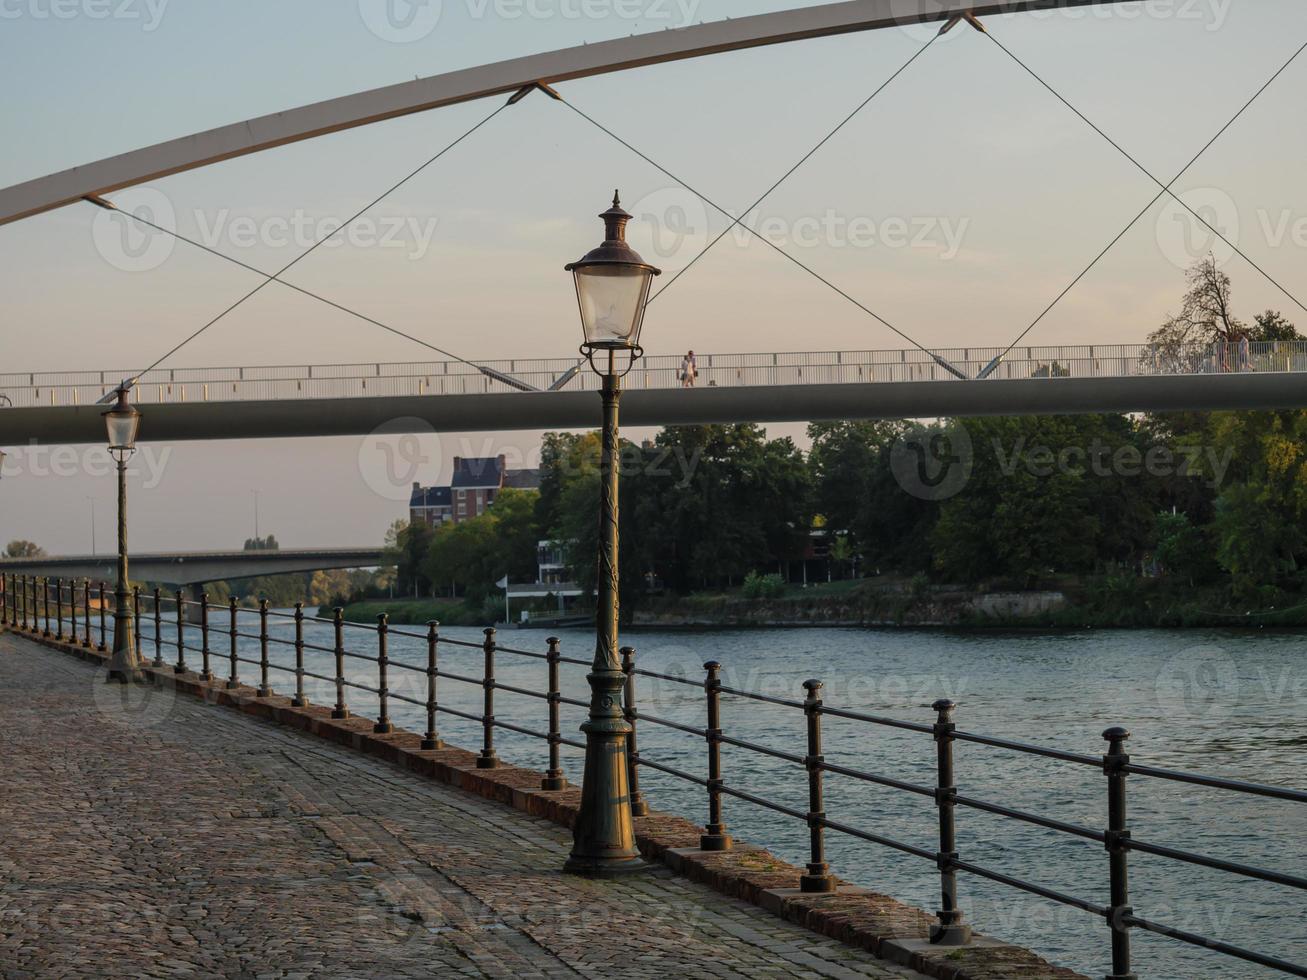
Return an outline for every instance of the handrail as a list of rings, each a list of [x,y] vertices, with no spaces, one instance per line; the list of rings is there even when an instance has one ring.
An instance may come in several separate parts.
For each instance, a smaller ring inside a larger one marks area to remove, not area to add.
[[[964,945],[971,937],[957,904],[956,873],[966,873],[1096,915],[1109,923],[1115,964],[1129,961],[1129,932],[1133,927],[1297,976],[1307,976],[1307,967],[1147,920],[1118,898],[1106,907],[962,858],[953,833],[958,806],[1106,846],[1113,896],[1126,895],[1128,853],[1134,852],[1290,888],[1307,891],[1307,877],[1132,838],[1126,820],[1126,776],[1174,781],[1221,791],[1299,804],[1307,802],[1305,791],[1135,763],[1123,748],[1130,734],[1123,729],[1107,729],[1108,750],[1101,757],[960,730],[953,723],[954,703],[936,701],[933,725],[824,703],[820,681],[804,682],[804,700],[758,693],[722,684],[719,664],[707,663],[702,681],[634,667],[634,651],[624,647],[622,669],[628,676],[622,713],[632,728],[650,723],[706,741],[707,779],[634,750],[629,753],[633,805],[639,797],[637,770],[643,768],[678,778],[706,790],[710,817],[701,847],[726,851],[733,846],[723,818],[722,798],[737,799],[805,823],[811,836],[812,859],[801,881],[803,891],[830,891],[836,882],[824,858],[826,830],[932,862],[940,872],[943,901],[936,941]],[[384,616],[375,624],[347,622],[338,608],[332,618],[311,621],[334,629],[334,646],[304,642],[302,609],[288,613],[227,603],[228,627],[211,621],[208,596],[195,600],[137,591],[137,642],[150,641],[155,650],[154,668],[164,667],[164,648],[176,651],[176,673],[189,672],[185,654],[200,654],[207,674],[211,657],[225,657],[232,667],[227,687],[237,687],[241,664],[260,670],[259,697],[271,696],[270,670],[295,677],[297,702],[304,704],[302,682],[306,676],[337,687],[336,718],[349,717],[345,691],[364,691],[381,699],[383,718],[387,698],[428,710],[429,728],[423,748],[439,748],[434,719],[441,713],[480,725],[485,742],[476,764],[490,769],[500,764],[493,745],[494,730],[508,731],[548,742],[551,774],[541,782],[546,790],[565,786],[557,756],[559,745],[584,750],[584,744],[561,735],[557,706],[589,707],[587,702],[562,695],[557,667],[563,663],[589,666],[587,661],[564,657],[552,637],[546,653],[499,646],[491,629],[482,643],[443,637],[432,622],[426,634],[390,628]],[[952,746],[958,740],[1096,770],[1107,776],[1110,820],[1107,829],[1097,829],[958,793],[954,782]],[[832,818],[825,812],[823,778],[827,773],[934,800],[939,816],[939,848],[935,851]],[[825,759],[822,750],[822,720],[825,716],[932,737],[937,751],[936,785],[926,786]],[[44,579],[9,573],[0,575],[0,622],[36,635],[90,647],[94,641],[90,612],[92,583]],[[806,811],[756,794],[723,779],[722,746],[759,755],[806,771],[810,805]],[[803,712],[807,730],[806,752],[788,751],[725,733],[721,696]],[[702,693],[708,710],[704,727],[648,713],[635,704],[634,677],[663,679]],[[547,691],[501,681],[494,677],[494,657],[501,652],[549,663]],[[494,693],[503,692],[547,702],[549,723],[547,732],[494,716]],[[438,702],[437,680],[481,688],[485,700],[480,715]],[[449,645],[484,653],[482,676],[449,671],[438,663],[439,648]],[[426,641],[426,664],[391,659],[386,653],[386,636],[403,636]],[[387,690],[387,666],[428,678],[426,699]],[[344,676],[346,657],[376,664],[381,678],[377,686]],[[335,676],[305,670],[303,651],[335,656]],[[375,636],[375,655],[346,647],[344,636]],[[294,637],[274,634],[268,618],[296,621]],[[296,652],[294,668],[272,659],[268,651],[290,647]],[[236,641],[258,643],[258,659],[243,654]],[[210,636],[228,640],[230,651],[224,654],[210,648]],[[201,625],[186,622],[185,607],[199,606]],[[242,629],[242,617],[257,617],[258,632]],[[100,649],[106,648],[109,628],[100,617]],[[198,647],[188,642],[198,629],[204,642]],[[163,634],[176,626],[176,642]],[[142,620],[151,626],[143,637],[139,628]],[[105,587],[98,592],[103,613]]]
[[[966,383],[966,379],[1055,381],[1066,378],[1160,377],[1249,373],[1276,374],[1307,372],[1307,341],[1251,341],[1245,351],[1238,344],[1219,342],[1174,350],[1143,344],[982,347],[920,350],[706,353],[697,358],[699,384],[719,387],[941,381]],[[496,375],[545,391],[592,390],[598,382],[586,374],[568,374],[575,366],[575,357],[483,361],[473,365],[456,361],[315,365],[290,365],[157,369],[140,376],[136,396],[144,404],[401,396],[451,396],[492,393],[520,393],[520,388]],[[91,404],[112,389],[112,379],[133,376],[134,371],[0,372],[0,395],[17,407],[40,408]],[[634,389],[679,389],[681,354],[647,356],[634,368],[628,384]],[[934,354],[958,373],[945,369]]]

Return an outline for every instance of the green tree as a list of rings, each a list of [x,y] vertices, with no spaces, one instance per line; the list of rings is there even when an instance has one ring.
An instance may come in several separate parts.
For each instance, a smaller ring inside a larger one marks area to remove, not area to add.
[[[497,565],[512,582],[535,582],[537,574],[537,546],[542,537],[537,522],[537,492],[507,488],[497,494],[492,505],[497,543]]]
[[[1303,535],[1297,526],[1289,522],[1268,489],[1254,484],[1231,486],[1218,498],[1213,529],[1216,542],[1216,556],[1222,567],[1230,573],[1232,590],[1236,598],[1255,599],[1265,588],[1277,586],[1284,576],[1298,569],[1297,555],[1303,547]]]
[[[447,583],[456,595],[460,590],[469,603],[482,602],[494,588],[494,584],[502,575],[496,529],[497,519],[492,510],[460,523],[443,524],[433,533],[422,567],[423,575],[440,589]]]
[[[1029,586],[1049,572],[1091,572],[1109,562],[1120,562],[1136,557],[1147,540],[1155,511],[1156,482],[1146,473],[1145,456],[1132,425],[1121,417],[1054,416],[970,420],[967,425],[975,455],[970,480],[962,491],[941,505],[940,518],[929,538],[939,572],[972,583],[994,575],[1012,577]]]
[[[37,558],[46,556],[44,549],[30,541],[20,539],[9,542],[5,549],[5,558]]]
[[[387,560],[393,556],[396,570],[395,581],[395,590],[397,594],[405,596],[419,595],[424,596],[431,594],[435,581],[426,572],[428,555],[435,533],[432,527],[424,521],[419,521],[394,530],[394,545],[386,544]]]
[[[1166,575],[1181,578],[1192,587],[1202,581],[1210,580],[1217,569],[1213,559],[1211,543],[1205,529],[1194,526],[1187,515],[1181,513],[1162,512],[1157,515],[1154,535],[1156,543],[1155,558],[1161,565]]]
[[[1260,342],[1294,341],[1303,339],[1294,326],[1277,311],[1268,310],[1263,313],[1255,316],[1255,326],[1250,333],[1250,340]]]

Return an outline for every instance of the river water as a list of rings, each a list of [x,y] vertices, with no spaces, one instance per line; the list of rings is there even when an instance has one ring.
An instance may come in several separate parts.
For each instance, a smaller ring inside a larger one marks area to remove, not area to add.
[[[1015,634],[831,629],[692,632],[638,631],[627,635],[641,668],[691,680],[702,680],[704,661],[718,660],[727,687],[800,701],[805,678],[822,679],[827,705],[930,725],[936,698],[952,698],[959,729],[1097,756],[1105,750],[1101,732],[1113,724],[1131,729],[1129,749],[1136,763],[1296,788],[1307,787],[1307,636],[1289,633],[1155,630]],[[1136,839],[1302,876],[1307,873],[1307,808],[1297,804],[1133,776],[1128,780],[1130,826]],[[1302,892],[1135,852],[1131,857],[1132,905],[1150,920],[1301,963],[1307,962],[1307,927]],[[957,782],[962,795],[1100,830],[1106,822],[1106,781],[1101,770],[969,743],[956,743]],[[1106,906],[1108,857],[1100,844],[966,808],[958,808],[959,853],[964,860]],[[1109,931],[1099,917],[963,873],[959,903],[975,929],[1028,947],[1094,978],[1110,972]],[[931,799],[830,774],[825,778],[828,819],[933,851],[937,821]],[[827,761],[921,785],[934,785],[934,745],[930,736],[828,716],[824,721]],[[931,911],[938,907],[938,878],[932,862],[829,831],[828,859],[839,876]],[[1198,980],[1279,975],[1264,968],[1134,930],[1135,971],[1142,978]],[[722,748],[726,783],[799,811],[807,810],[806,771],[791,763],[728,745]],[[721,722],[726,735],[803,755],[806,721],[795,708],[724,695]],[[730,833],[799,865],[807,860],[808,833],[802,821],[726,796],[725,817]],[[425,711],[400,699],[425,700],[426,676],[394,665],[427,663],[422,627],[393,627],[389,640],[393,721],[415,732],[425,729]],[[640,678],[640,711],[696,728],[706,724],[703,690],[668,680]],[[704,739],[645,722],[637,730],[643,757],[706,776]],[[643,766],[640,785],[653,806],[707,822],[704,789]],[[473,678],[481,677],[480,630],[447,628],[440,647],[441,669]],[[501,650],[496,659],[500,683],[544,690],[546,663]],[[495,710],[500,721],[545,731],[545,702],[500,691]],[[496,747],[504,760],[544,770],[548,751],[542,740],[501,729]],[[447,707],[480,714],[481,687],[442,679],[438,700]],[[479,724],[442,713],[440,734],[454,745],[480,747]],[[500,645],[540,653],[546,636],[538,631],[503,631]],[[580,701],[589,695],[583,666],[563,665],[563,694]],[[594,641],[587,631],[564,631],[563,654],[588,661]],[[350,658],[346,675],[353,684],[376,686],[375,665]],[[375,657],[375,636],[366,629],[349,629],[346,648]],[[349,705],[359,715],[376,716],[376,696],[351,687]],[[306,641],[330,649],[331,624],[308,620]],[[334,673],[330,654],[309,650],[305,668],[326,677]],[[578,739],[583,709],[563,706],[563,735]],[[306,692],[315,704],[334,701],[333,685],[309,679]],[[214,627],[215,673],[225,675],[228,638]],[[564,747],[563,764],[570,779],[580,782],[581,753]],[[285,641],[294,634],[291,621],[272,617],[270,634]],[[293,665],[292,648],[272,642],[272,663]],[[271,686],[281,694],[293,691],[293,678],[273,669]],[[241,638],[239,656],[258,659],[258,641]],[[255,682],[258,668],[240,664],[242,681]],[[257,633],[255,617],[246,615],[240,630]],[[164,627],[165,658],[177,633]],[[148,618],[143,653],[153,654]]]

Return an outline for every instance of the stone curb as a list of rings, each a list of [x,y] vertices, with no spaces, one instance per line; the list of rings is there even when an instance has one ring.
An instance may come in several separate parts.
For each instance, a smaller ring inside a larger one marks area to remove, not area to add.
[[[884,895],[840,881],[836,894],[804,894],[798,888],[802,870],[755,846],[737,842],[732,852],[704,852],[697,849],[703,828],[682,817],[653,811],[634,820],[638,848],[646,859],[731,897],[740,899],[805,928],[940,980],[1088,980],[1081,974],[1049,963],[1029,950],[976,934],[970,946],[961,948],[932,947],[927,938],[934,916]],[[283,695],[258,698],[255,688],[244,685],[227,690],[225,680],[204,681],[194,670],[181,674],[145,665],[141,671],[155,684],[290,727],[395,764],[413,772],[570,828],[580,805],[580,787],[572,786],[556,791],[540,790],[543,773],[502,763],[495,769],[476,769],[476,753],[455,746],[424,752],[419,735],[401,729],[389,734],[374,734],[372,719],[358,716],[333,720],[330,707],[313,705],[297,708]],[[9,633],[102,666],[110,659],[107,653],[12,628]]]

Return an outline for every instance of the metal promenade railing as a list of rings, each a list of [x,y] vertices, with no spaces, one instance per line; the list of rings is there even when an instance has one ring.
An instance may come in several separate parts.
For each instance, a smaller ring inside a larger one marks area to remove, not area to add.
[[[810,854],[800,888],[809,893],[833,892],[837,883],[826,857],[827,831],[902,854],[936,866],[941,897],[935,940],[960,944],[970,941],[957,888],[961,872],[1083,912],[1105,923],[1112,976],[1131,976],[1131,933],[1140,930],[1294,976],[1307,977],[1307,966],[1159,922],[1135,911],[1130,899],[1130,855],[1141,854],[1300,891],[1307,888],[1307,877],[1134,838],[1127,803],[1128,776],[1299,805],[1307,803],[1307,792],[1151,766],[1134,760],[1126,749],[1129,732],[1115,726],[1102,733],[1106,752],[1087,755],[958,729],[952,700],[935,701],[930,719],[907,721],[826,704],[821,680],[808,680],[792,699],[724,685],[719,663],[705,663],[702,681],[635,667],[635,650],[621,650],[626,679],[623,712],[633,728],[630,744],[631,805],[635,816],[649,812],[639,782],[640,769],[654,770],[701,789],[708,817],[700,848],[729,851],[733,845],[724,820],[726,800],[738,800],[790,819],[806,827]],[[138,651],[144,623],[154,666],[238,688],[244,671],[256,674],[256,696],[274,695],[273,672],[286,679],[293,705],[307,705],[305,679],[316,680],[333,693],[332,717],[349,718],[351,692],[367,692],[377,704],[376,732],[392,732],[391,702],[411,704],[425,715],[422,749],[441,749],[440,716],[458,717],[480,729],[479,768],[497,768],[496,731],[509,731],[538,740],[545,745],[544,790],[566,786],[559,747],[585,748],[561,733],[560,706],[587,709],[587,702],[563,696],[562,668],[589,669],[589,661],[562,655],[558,638],[548,638],[543,652],[502,646],[491,628],[478,643],[444,637],[434,621],[421,632],[392,627],[382,614],[374,625],[346,622],[339,608],[330,620],[306,616],[301,603],[291,612],[273,611],[263,599],[257,609],[240,608],[233,599],[222,605],[137,589],[133,593]],[[952,748],[959,742],[978,744],[1098,773],[1103,782],[1105,827],[1089,827],[958,792]],[[972,861],[959,850],[956,833],[959,810],[976,811],[1102,846],[1109,904],[1100,904]],[[103,650],[113,644],[105,609],[112,598],[104,585],[11,575],[0,576],[0,620],[21,632]],[[935,778],[928,783],[912,782],[827,760],[823,752],[823,720],[837,718],[871,729],[890,729],[929,740]],[[928,799],[937,813],[937,849],[908,844],[827,809],[825,787],[828,775]],[[784,806],[727,778],[724,748],[770,759],[807,791],[807,807]],[[793,712],[793,730],[804,750],[788,752],[727,734],[724,701]],[[656,716],[638,708],[637,682],[641,677],[675,685],[702,702],[702,726]],[[703,741],[703,769],[694,773],[643,754],[637,736],[651,724]],[[502,681],[496,674],[497,659],[504,655],[543,664],[543,690]],[[496,694],[502,692],[539,702],[538,713],[510,721],[496,714]],[[458,710],[440,699],[448,683],[478,690],[481,711]],[[453,649],[479,658],[480,672],[453,672],[442,663],[442,651]],[[414,641],[426,657],[393,660],[388,652],[392,636]],[[348,662],[367,662],[377,682],[352,680]],[[307,669],[306,652],[334,665],[329,674]],[[308,625],[331,639],[320,642],[306,636]],[[396,682],[396,670],[417,681],[416,687]],[[272,623],[292,626],[289,636],[278,634]],[[257,645],[258,657],[250,656],[241,639]],[[1284,903],[1285,915],[1298,915],[1292,903]]]
[[[1049,347],[1018,347],[1005,354],[1003,348],[958,348],[929,354],[920,350],[711,354],[697,355],[698,386],[723,387],[933,381],[968,379],[1034,379],[1144,377],[1252,372],[1271,373],[1307,372],[1307,341],[1257,342],[1242,350],[1238,344],[1219,344],[1178,352],[1147,345],[1092,345]],[[155,369],[141,376],[134,396],[140,404],[373,397],[462,395],[525,390],[597,390],[600,381],[575,358],[492,360],[476,365],[455,361],[286,366]],[[93,404],[134,373],[129,370],[49,373],[0,373],[0,407],[50,407]],[[680,356],[650,356],[639,361],[626,381],[629,389],[667,389],[682,386]]]

